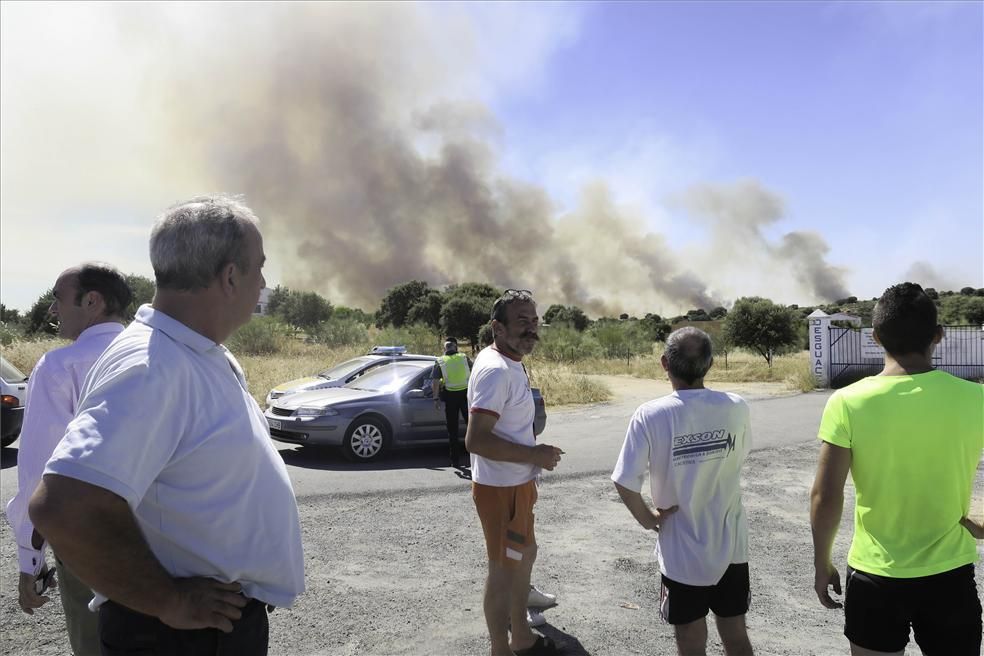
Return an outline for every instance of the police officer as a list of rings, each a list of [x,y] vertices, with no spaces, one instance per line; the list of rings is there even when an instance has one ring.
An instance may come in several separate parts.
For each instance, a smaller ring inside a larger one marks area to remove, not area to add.
[[[461,449],[458,432],[459,428],[459,416],[467,421],[467,387],[472,363],[467,357],[458,352],[457,340],[453,337],[448,337],[444,344],[444,355],[439,358],[432,373],[432,388],[434,396],[435,407],[439,408],[442,401],[444,402],[446,423],[449,437],[450,458],[452,467],[458,467]]]

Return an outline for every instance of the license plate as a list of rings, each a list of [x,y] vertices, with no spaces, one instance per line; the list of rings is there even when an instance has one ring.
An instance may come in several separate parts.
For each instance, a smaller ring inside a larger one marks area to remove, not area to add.
[[[282,428],[282,423],[280,420],[268,419],[269,427],[273,429],[278,429],[278,430]]]

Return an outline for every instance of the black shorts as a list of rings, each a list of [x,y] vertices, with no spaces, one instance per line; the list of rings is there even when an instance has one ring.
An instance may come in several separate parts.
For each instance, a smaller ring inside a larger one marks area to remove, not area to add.
[[[667,623],[675,625],[690,623],[706,616],[709,610],[719,617],[732,617],[746,614],[750,604],[750,592],[749,567],[747,563],[731,564],[718,582],[712,586],[694,586],[676,582],[663,575],[661,579],[660,614]]]
[[[921,651],[927,656],[980,656],[982,641],[982,606],[977,593],[973,565],[969,564],[950,571],[930,576],[904,579],[879,576],[848,568],[844,601],[845,619],[845,636],[854,644],[874,651],[893,652],[903,651],[909,640],[910,626]]]

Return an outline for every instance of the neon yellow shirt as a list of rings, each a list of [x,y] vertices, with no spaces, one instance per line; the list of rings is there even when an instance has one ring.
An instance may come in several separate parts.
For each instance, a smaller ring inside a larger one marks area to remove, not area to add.
[[[975,473],[984,448],[984,387],[938,370],[909,376],[872,376],[835,392],[828,401],[820,424],[819,439],[852,450],[851,472],[856,491],[853,539],[848,558],[849,566],[868,573],[895,578],[913,578],[945,572],[977,560],[976,540],[957,520],[968,514]]]

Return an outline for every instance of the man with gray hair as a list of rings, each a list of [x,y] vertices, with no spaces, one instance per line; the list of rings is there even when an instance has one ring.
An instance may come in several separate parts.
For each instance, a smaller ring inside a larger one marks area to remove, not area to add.
[[[751,445],[749,407],[738,395],[705,389],[703,379],[713,362],[711,340],[705,332],[688,326],[670,334],[661,360],[674,392],[640,406],[632,417],[612,479],[624,504],[643,528],[656,531],[656,553],[661,574],[660,615],[673,626],[679,654],[689,656],[706,654],[708,611],[713,611],[725,651],[730,656],[753,654],[744,619],[750,602],[747,523],[741,499],[740,472]],[[646,473],[650,475],[651,493],[655,510],[644,502],[641,492]]]
[[[263,413],[248,391],[242,369],[222,343],[250,318],[265,282],[261,271],[265,258],[256,216],[237,200],[223,195],[196,198],[167,210],[152,227],[150,252],[158,288],[153,303],[140,308],[134,320],[96,362],[84,384],[76,415],[50,459],[29,507],[31,519],[66,564],[96,593],[90,608],[98,608],[102,654],[266,654],[268,638],[267,606],[289,606],[304,589],[303,555],[296,502],[283,461],[272,446]]]

